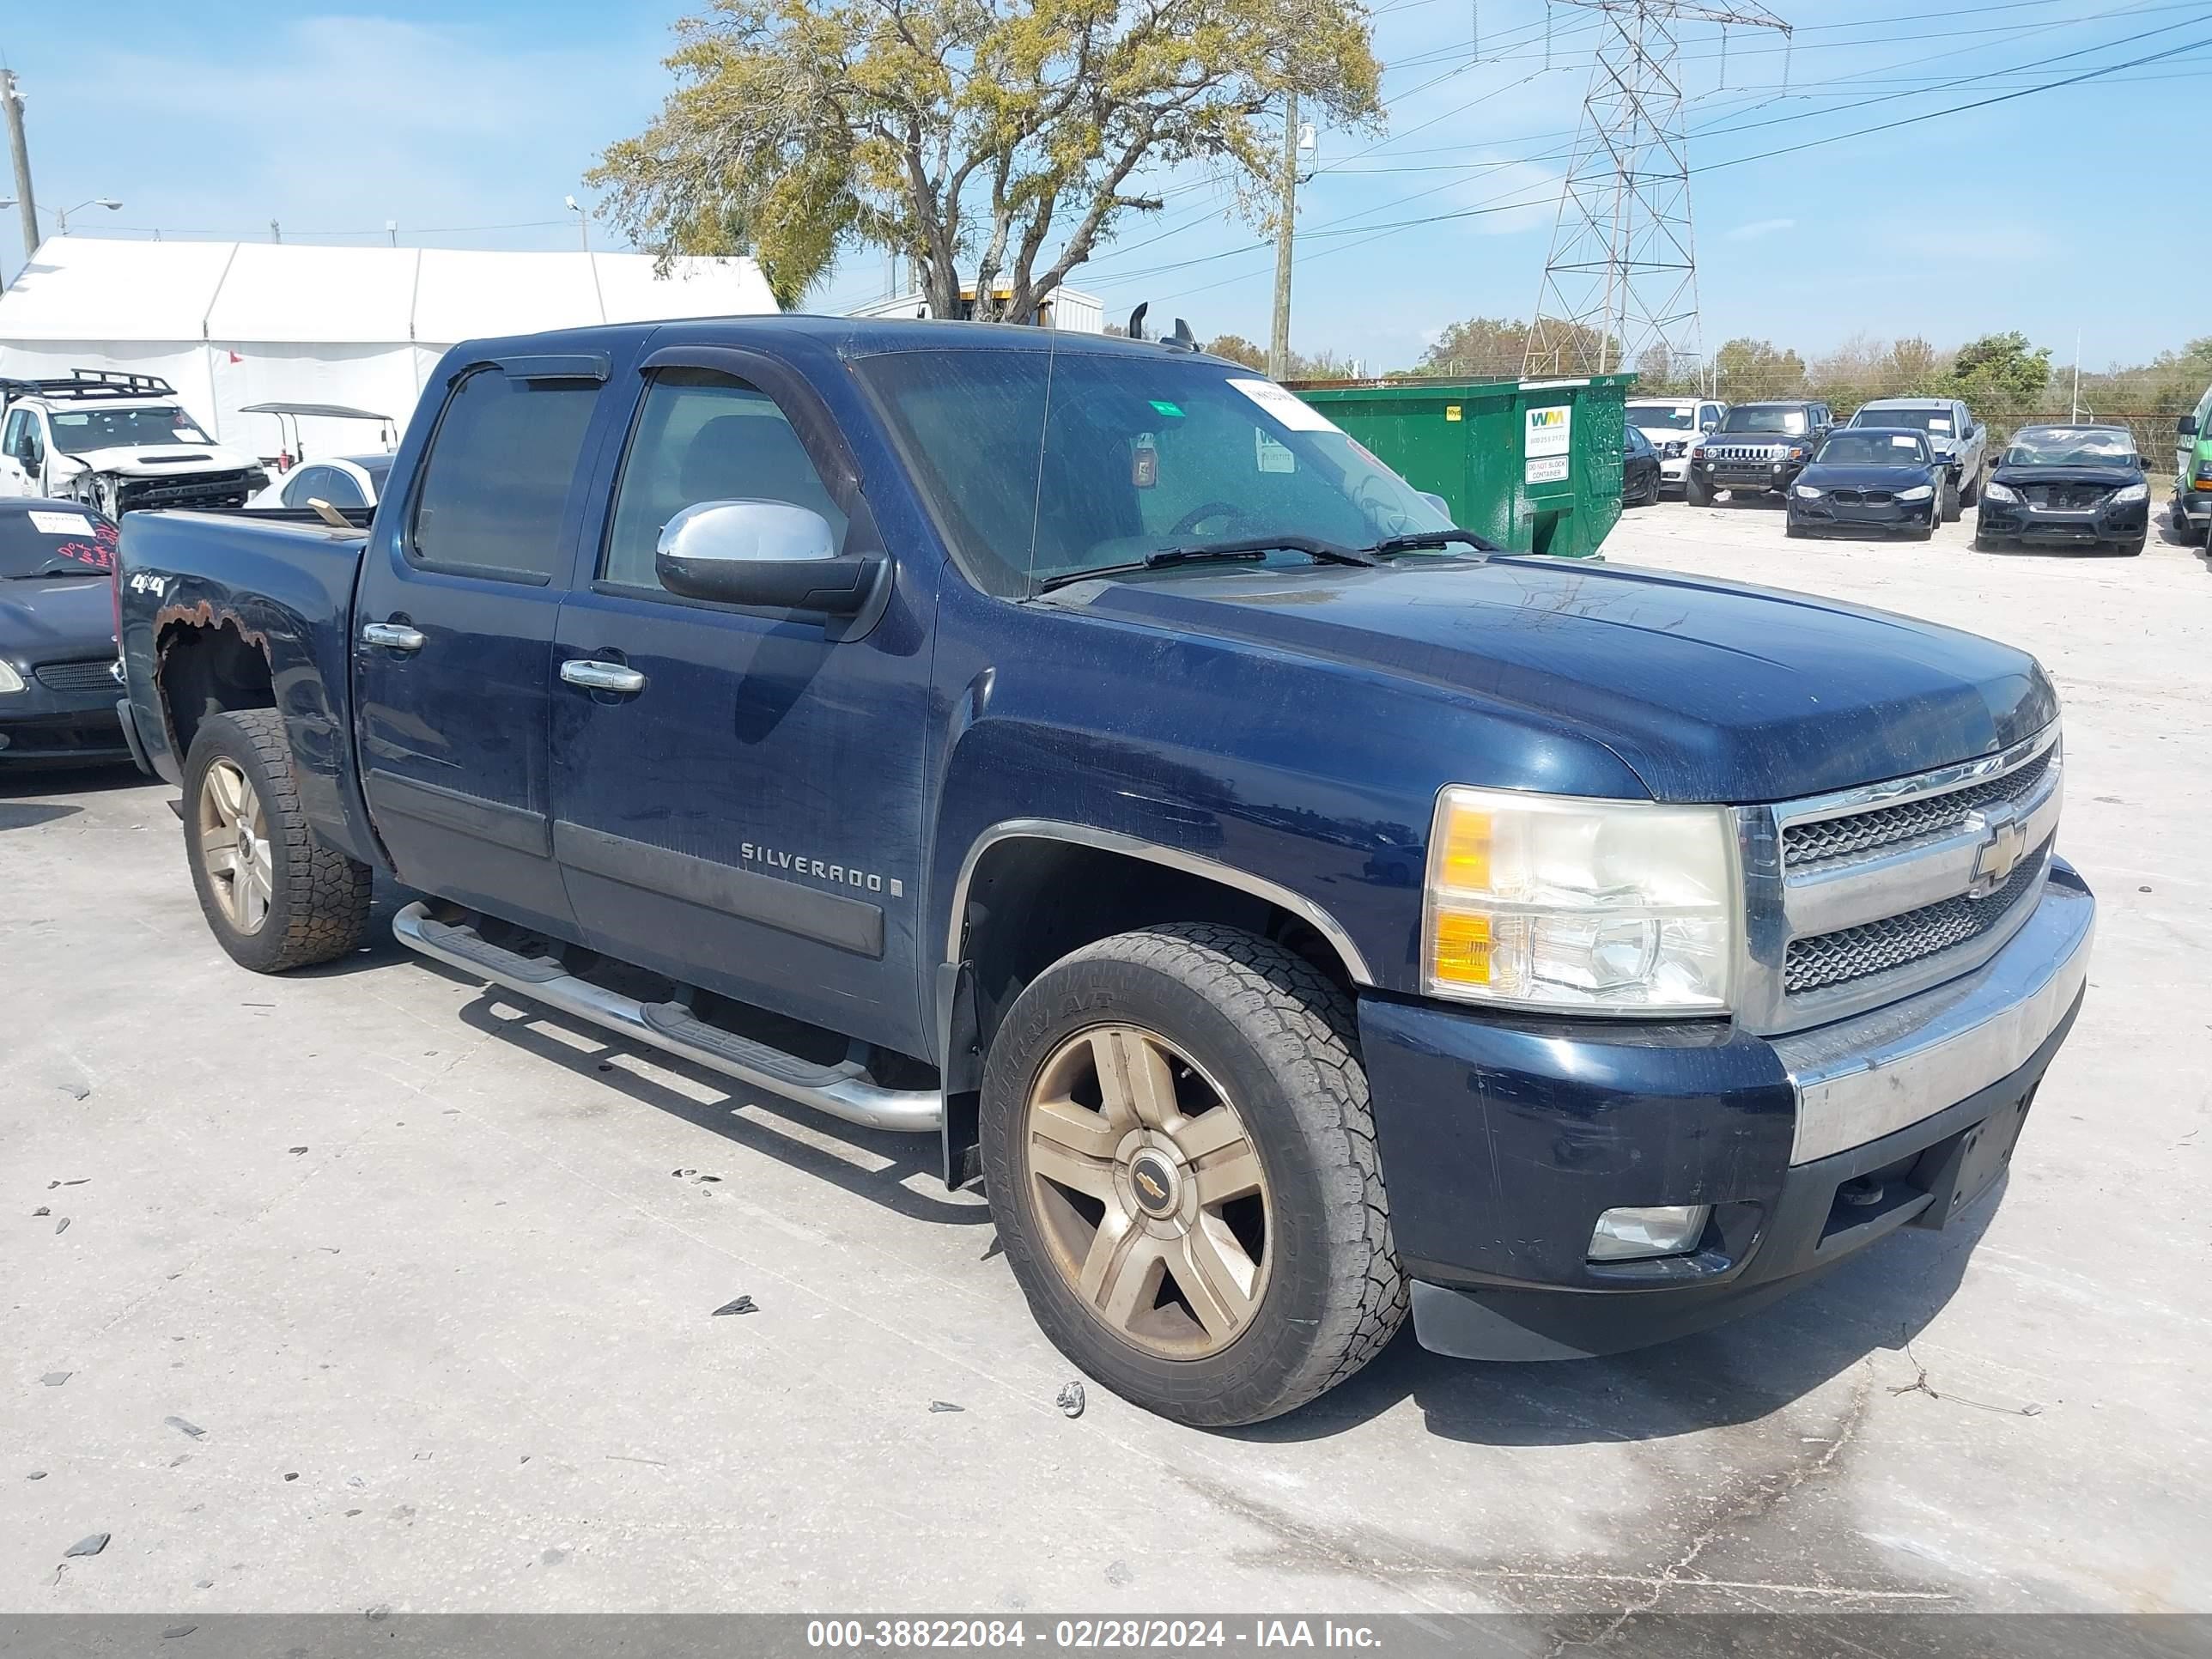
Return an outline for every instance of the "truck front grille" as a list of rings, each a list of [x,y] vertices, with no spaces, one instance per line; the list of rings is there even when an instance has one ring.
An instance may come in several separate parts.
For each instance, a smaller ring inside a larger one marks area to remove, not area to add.
[[[2021,863],[2005,884],[1980,899],[1963,894],[1873,923],[1790,941],[1785,956],[1784,989],[1794,996],[1920,963],[1984,936],[2008,915],[2014,905],[2045,878],[2049,842]]]
[[[222,507],[242,506],[256,487],[254,474],[244,470],[226,470],[184,477],[126,479],[121,482],[118,511],[161,507]]]
[[[1787,869],[1796,870],[1946,835],[1960,826],[1969,811],[1998,801],[2018,802],[2031,795],[2050,768],[2053,751],[2047,749],[2014,770],[1994,779],[1945,793],[1929,795],[1851,816],[1789,824],[1783,833],[1783,862]]]
[[[1768,465],[1780,459],[1786,451],[1782,447],[1730,445],[1727,446],[1708,446],[1702,453],[1709,461]]]
[[[1746,1029],[1765,1035],[1806,1030],[1881,1007],[1972,971],[2006,945],[2036,907],[2049,875],[2063,804],[2063,758],[2057,724],[1996,752],[1919,773],[1783,803],[1735,808],[1744,888],[1745,927],[1735,1011]]]

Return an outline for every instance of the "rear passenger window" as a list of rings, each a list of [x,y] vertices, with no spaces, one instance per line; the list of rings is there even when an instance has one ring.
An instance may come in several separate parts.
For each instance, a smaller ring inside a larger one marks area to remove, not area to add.
[[[847,524],[786,416],[767,395],[738,380],[708,370],[678,369],[659,374],[648,387],[623,465],[599,573],[605,582],[632,588],[659,588],[653,560],[661,528],[682,509],[702,501],[732,500],[771,501],[802,507],[820,514],[830,526],[834,545],[842,552]]]
[[[495,368],[468,374],[450,397],[432,441],[410,528],[409,554],[416,562],[495,579],[545,583],[557,569],[562,520],[598,392],[598,384],[515,380]]]

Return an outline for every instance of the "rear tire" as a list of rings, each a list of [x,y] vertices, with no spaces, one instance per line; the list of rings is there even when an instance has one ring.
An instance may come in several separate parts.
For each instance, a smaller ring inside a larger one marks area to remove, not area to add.
[[[1260,937],[1227,927],[1183,923],[1125,933],[1080,949],[1045,970],[1017,1000],[990,1047],[979,1124],[987,1190],[1006,1255],[1040,1328],[1066,1358],[1114,1392],[1164,1417],[1207,1428],[1252,1424],[1296,1408],[1360,1370],[1387,1345],[1407,1312],[1408,1286],[1395,1255],[1350,1000],[1306,960]]]
[[[184,830],[187,860],[207,924],[232,960],[254,972],[273,974],[343,956],[356,949],[367,927],[373,881],[371,868],[322,843],[309,826],[298,799],[292,756],[280,714],[273,709],[248,709],[210,716],[201,724],[191,743],[184,771]]]

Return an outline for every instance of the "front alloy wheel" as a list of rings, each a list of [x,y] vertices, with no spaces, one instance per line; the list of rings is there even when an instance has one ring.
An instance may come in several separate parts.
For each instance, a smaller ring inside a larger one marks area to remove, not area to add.
[[[1187,921],[1144,928],[1086,945],[1044,969],[1018,996],[990,1041],[977,1121],[983,1176],[1005,1255],[1041,1328],[1086,1374],[1144,1407],[1186,1424],[1218,1427],[1256,1422],[1292,1409],[1357,1371],[1386,1346],[1407,1312],[1408,1286],[1394,1247],[1353,1006],[1343,987],[1285,945],[1228,926]]]
[[[1070,1291],[1122,1340],[1162,1359],[1194,1359],[1219,1352],[1243,1334],[1267,1287],[1271,1214],[1267,1186],[1257,1153],[1235,1106],[1215,1082],[1164,1037],[1132,1024],[1109,1024],[1080,1033],[1065,1042],[1038,1072],[1027,1103],[1024,1155],[1045,1254]]]
[[[199,843],[211,892],[227,921],[242,935],[256,935],[266,922],[273,896],[271,853],[259,797],[235,762],[221,757],[210,764],[202,779],[198,804]]]

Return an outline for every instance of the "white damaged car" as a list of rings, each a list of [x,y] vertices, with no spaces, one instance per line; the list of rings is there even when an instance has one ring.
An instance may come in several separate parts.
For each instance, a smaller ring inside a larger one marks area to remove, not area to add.
[[[81,370],[65,379],[0,381],[5,414],[0,421],[0,495],[78,500],[112,517],[145,507],[209,508],[240,507],[269,480],[258,458],[217,445],[185,409],[168,383],[155,377]]]

